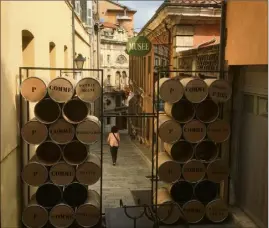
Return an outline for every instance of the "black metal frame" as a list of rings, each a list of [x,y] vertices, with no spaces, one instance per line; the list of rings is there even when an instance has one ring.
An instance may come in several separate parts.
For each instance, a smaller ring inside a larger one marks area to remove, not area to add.
[[[29,71],[33,70],[48,71],[54,70],[55,71],[59,71],[59,77],[63,77],[61,76],[62,71],[67,71],[70,73],[83,72],[87,71],[88,72],[94,72],[101,73],[101,80],[100,85],[101,85],[100,108],[100,116],[102,116],[103,112],[103,69],[91,69],[63,68],[59,68],[37,67],[19,67],[19,84],[17,85],[19,100],[19,125],[18,134],[20,145],[20,161],[19,165],[20,165],[19,169],[22,170],[26,164],[25,165],[24,156],[25,152],[27,153],[26,162],[29,162],[30,158],[30,145],[25,142],[24,141],[21,136],[21,130],[24,124],[29,121],[30,114],[29,111],[29,101],[26,101],[22,96],[20,92],[20,88],[23,80],[29,78]],[[101,148],[101,154],[100,158],[101,162],[101,166],[100,189],[100,220],[102,217],[102,204],[103,194],[102,190],[103,182],[103,149],[102,151],[103,145],[103,118],[100,118],[101,126],[100,144]],[[20,214],[22,214],[23,209],[27,206],[30,200],[30,186],[25,183],[21,179],[21,197]],[[27,187],[27,198],[25,198],[25,187]],[[22,74],[25,69],[26,75],[24,79]],[[21,227],[24,227],[24,225],[21,221]],[[24,149],[25,145],[27,147],[26,152]],[[26,113],[26,118],[25,116]]]

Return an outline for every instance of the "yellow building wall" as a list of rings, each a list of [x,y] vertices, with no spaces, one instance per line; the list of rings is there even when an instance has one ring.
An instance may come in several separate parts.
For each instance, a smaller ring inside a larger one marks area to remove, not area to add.
[[[64,1],[1,1],[1,99],[1,227],[19,227],[18,223],[20,219],[19,208],[19,196],[20,170],[17,170],[17,164],[20,153],[18,146],[18,126],[16,96],[17,94],[17,85],[19,78],[19,67],[23,66],[22,43],[22,30],[27,30],[33,34],[33,51],[30,57],[35,67],[50,67],[49,43],[52,42],[56,45],[55,58],[55,63],[56,67],[64,67],[64,62],[65,58],[64,51],[64,46],[67,46],[68,50],[67,59],[68,63],[68,67],[72,67],[72,14],[71,7]],[[90,59],[90,47],[84,42],[80,42],[76,36],[76,52],[81,53],[88,59]],[[87,41],[88,36],[81,24],[78,23],[78,19],[76,19],[76,27],[77,33]],[[49,71],[34,71],[31,75],[39,76],[44,78],[49,79],[50,75]]]
[[[249,65],[268,64],[268,3],[266,0],[254,1],[243,0],[241,1],[235,1],[229,0],[227,4],[227,16],[226,25],[228,34],[227,35],[226,58],[229,65]]]

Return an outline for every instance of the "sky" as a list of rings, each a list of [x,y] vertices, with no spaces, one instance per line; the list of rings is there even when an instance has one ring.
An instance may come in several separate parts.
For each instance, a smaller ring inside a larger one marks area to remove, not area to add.
[[[163,0],[150,0],[146,1],[142,0],[132,0],[134,1],[128,0],[119,0],[118,2],[131,8],[137,10],[136,14],[134,16],[134,27],[136,32],[139,32],[142,27],[149,21],[154,14],[158,8],[163,2]]]

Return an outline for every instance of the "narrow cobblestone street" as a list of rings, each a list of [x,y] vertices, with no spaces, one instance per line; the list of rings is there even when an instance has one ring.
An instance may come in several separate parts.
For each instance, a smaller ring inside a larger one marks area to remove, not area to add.
[[[127,134],[121,134],[121,140],[120,147],[118,153],[117,165],[113,167],[110,152],[106,140],[106,134],[103,141],[103,149],[104,153],[103,160],[103,208],[114,208],[120,206],[120,199],[122,199],[125,205],[135,205],[134,199],[131,191],[140,190],[150,190],[151,186],[151,180],[145,177],[151,175],[151,168],[150,164],[139,148],[132,142]],[[91,147],[90,152],[96,154],[100,157],[100,142]],[[89,187],[99,192],[100,180],[94,185]]]

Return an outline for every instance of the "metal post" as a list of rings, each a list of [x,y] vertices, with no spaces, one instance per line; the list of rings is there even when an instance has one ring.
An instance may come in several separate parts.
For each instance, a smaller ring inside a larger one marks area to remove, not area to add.
[[[224,75],[225,59],[225,55],[226,37],[226,2],[224,1],[222,1],[221,6],[221,16],[220,33],[220,42],[219,59],[219,64],[220,78],[223,79],[224,79]]]
[[[74,12],[75,6],[75,0],[72,0],[72,6],[73,4],[72,9],[72,47],[73,55],[73,59],[72,63],[74,69],[75,67],[75,10]]]

